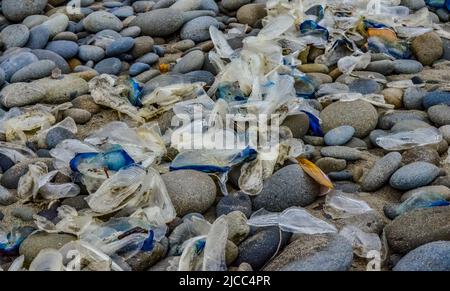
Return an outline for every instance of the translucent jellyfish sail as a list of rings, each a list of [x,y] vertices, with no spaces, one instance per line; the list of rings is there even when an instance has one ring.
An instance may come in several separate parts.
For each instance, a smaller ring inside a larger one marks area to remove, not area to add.
[[[256,212],[254,213],[247,223],[252,226],[261,227],[278,225],[281,230],[296,233],[313,234],[332,233],[336,233],[337,229],[332,225],[309,214],[305,209],[298,207],[291,207],[280,213],[272,213]]]
[[[209,232],[208,233],[204,250],[203,260],[202,271],[226,271],[227,269],[225,258],[225,250],[227,242],[228,232],[228,226],[227,221],[224,216],[221,216],[213,223]]]
[[[442,139],[442,135],[439,130],[434,127],[429,127],[425,128],[419,128],[415,130],[395,133],[376,138],[377,145],[387,150],[404,150],[426,145],[435,144],[439,143]]]
[[[352,244],[354,252],[358,257],[369,258],[369,253],[372,251],[376,251],[381,252],[382,248],[382,243],[380,238],[377,234],[373,233],[368,233],[363,231],[357,227],[352,225],[346,225],[340,230],[339,235],[343,236],[349,240]]]
[[[336,190],[333,190],[327,195],[325,203],[324,208],[325,213],[329,214],[333,219],[344,218],[350,217],[368,212],[373,210],[365,201],[358,199],[353,195]]]

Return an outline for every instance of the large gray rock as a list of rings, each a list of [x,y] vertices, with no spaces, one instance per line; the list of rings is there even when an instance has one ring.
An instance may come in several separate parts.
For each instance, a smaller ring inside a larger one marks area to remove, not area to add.
[[[11,21],[16,22],[20,22],[28,16],[37,14],[41,14],[47,4],[47,0],[2,0],[2,12],[5,17]]]
[[[62,73],[67,74],[71,72],[71,70],[66,60],[59,55],[51,51],[42,49],[36,49],[31,52],[40,60],[50,60],[54,62],[59,69],[60,69]]]
[[[66,15],[61,13],[57,13],[53,15],[48,20],[43,23],[42,22],[42,26],[46,27],[48,30],[50,34],[50,38],[56,37],[55,36],[59,33],[65,31],[67,27],[69,24],[69,17]]]
[[[203,52],[199,50],[195,50],[187,54],[177,63],[173,69],[174,72],[183,74],[188,73],[192,71],[199,70],[202,68],[204,61],[205,57]]]
[[[357,101],[343,102],[339,101],[329,105],[319,114],[322,121],[323,130],[327,132],[332,129],[344,125],[352,126],[355,130],[355,136],[360,138],[368,135],[376,127],[378,120],[378,115],[376,110],[369,102],[358,100]]]
[[[393,269],[395,271],[450,271],[450,241],[436,241],[421,246],[411,251],[403,257],[400,260]]]
[[[31,29],[30,30],[30,34],[27,42],[25,46],[32,49],[40,49],[44,48],[47,44],[50,36],[50,34],[49,30],[45,27],[41,25],[36,26]]]
[[[428,115],[431,121],[435,123],[437,126],[450,125],[450,106],[443,104],[441,105],[435,105],[428,108]]]
[[[216,196],[216,187],[214,181],[206,174],[201,172],[190,170],[180,170],[167,173],[162,176],[170,197],[177,213],[177,216],[181,217],[189,213],[196,212],[203,213],[214,203]]]
[[[269,211],[279,212],[292,206],[306,206],[313,203],[319,193],[320,189],[319,185],[303,171],[299,165],[295,164],[293,165],[289,165],[281,169],[276,172],[264,182],[264,186],[261,192],[253,201],[253,208],[258,209],[263,208]]]
[[[10,25],[1,31],[1,40],[3,43],[6,49],[14,47],[20,47],[24,46],[27,42],[29,38],[30,33],[28,28],[25,25],[21,24],[16,24],[14,25]]]
[[[45,98],[41,101],[44,103],[53,104],[60,104],[71,100],[81,95],[88,93],[89,90],[87,82],[83,79],[76,76],[67,75],[60,79],[45,78],[34,81],[33,83],[41,87],[45,90],[46,94]]]
[[[35,104],[41,101],[45,96],[45,90],[41,87],[37,85],[29,83],[15,83],[4,87],[0,93],[1,104],[7,108],[18,107]]]
[[[104,11],[96,11],[96,12],[89,14],[83,21],[84,26],[86,30],[96,33],[97,32],[108,29],[115,31],[119,31],[123,29],[123,24],[119,18],[112,14],[108,12]]]
[[[159,36],[167,36],[175,32],[182,26],[184,21],[182,12],[178,10],[170,8],[164,8],[155,10],[138,15],[130,24],[132,26],[137,26],[141,28],[142,34],[147,35],[154,37]]]
[[[386,155],[382,158],[376,161],[373,167],[369,171],[364,178],[362,185],[362,190],[371,192],[376,190],[384,186],[389,180],[391,176],[401,165],[402,157],[400,153],[396,152],[391,152]]]
[[[413,210],[399,216],[386,226],[385,229],[386,238],[389,245],[393,252],[404,254],[420,246],[434,241],[445,240],[450,240],[450,225],[448,222],[450,215],[450,207],[443,206],[445,207],[436,207],[419,209]]]
[[[345,271],[350,269],[353,258],[353,250],[350,242],[340,235],[333,234],[331,235],[300,235],[291,243],[273,260],[264,268],[264,271]]]
[[[180,35],[182,39],[190,39],[197,43],[200,42],[205,41],[210,39],[209,27],[214,26],[219,27],[219,22],[214,18],[210,16],[202,16],[189,21],[185,24],[180,31]]]
[[[343,146],[328,146],[320,149],[320,153],[325,157],[330,157],[338,159],[342,159],[350,161],[362,159],[363,157],[363,153],[357,149],[349,147]]]
[[[56,68],[56,64],[50,60],[41,60],[30,64],[19,70],[11,77],[11,83],[31,81],[49,76],[54,68]]]
[[[33,54],[29,52],[22,52],[20,53],[14,54],[8,57],[0,64],[0,68],[4,71],[6,80],[9,81],[14,74],[15,73],[26,66],[38,60],[38,58]]]

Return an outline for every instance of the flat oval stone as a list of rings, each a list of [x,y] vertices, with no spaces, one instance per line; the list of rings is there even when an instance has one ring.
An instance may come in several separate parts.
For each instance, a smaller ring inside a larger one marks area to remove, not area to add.
[[[33,54],[29,52],[23,52],[21,53],[15,54],[9,57],[4,61],[0,64],[0,68],[4,71],[6,80],[9,81],[13,75],[15,73],[26,66],[36,61],[38,61],[38,58]]]
[[[20,47],[24,46],[27,42],[30,34],[28,27],[22,24],[14,24],[6,27],[1,31],[0,38],[4,45],[6,49],[13,47]]]
[[[54,68],[56,68],[56,64],[50,60],[42,60],[35,62],[26,66],[15,73],[11,78],[11,83],[29,81],[38,79],[43,78],[49,76]]]
[[[406,60],[395,60],[394,63],[394,68],[396,73],[399,74],[415,74],[420,72],[423,70],[423,66],[420,62],[413,60],[408,60],[404,59]]]
[[[51,51],[47,50],[40,49],[36,49],[31,52],[40,60],[52,60],[61,71],[62,73],[67,74],[71,72],[71,70],[66,60],[59,55]]]
[[[92,45],[83,45],[79,47],[78,56],[80,59],[86,62],[91,60],[95,62],[97,62],[101,60],[105,57],[105,51],[100,47]]]
[[[4,87],[0,92],[1,104],[7,108],[18,107],[35,104],[42,100],[45,96],[45,90],[37,85],[29,83],[15,83]]]
[[[26,0],[2,0],[2,14],[8,19],[14,22],[20,22],[28,16],[33,15],[42,14],[43,11],[47,4],[47,0],[32,0],[34,1]]]
[[[197,43],[200,42],[205,41],[210,39],[209,28],[211,26],[219,27],[219,22],[214,18],[210,16],[201,16],[190,21],[185,24],[182,28],[180,32],[181,39],[190,39]]]
[[[130,67],[129,72],[131,76],[135,76],[141,73],[150,69],[151,68],[150,65],[143,63],[138,63],[140,62],[136,63],[135,63]]]
[[[173,69],[174,72],[179,73],[186,73],[197,70],[201,69],[203,67],[204,59],[204,54],[202,51],[198,50],[193,50],[195,51],[190,52],[183,57],[175,66]]]
[[[332,146],[344,145],[346,143],[351,139],[355,132],[355,129],[351,126],[346,125],[344,126],[337,127],[327,132],[324,137],[325,144]]]
[[[125,53],[129,51],[133,48],[134,44],[134,39],[130,37],[123,37],[121,38],[116,40],[106,47],[106,55],[110,57],[113,56],[117,56],[121,54]]]
[[[95,33],[107,29],[115,31],[121,31],[123,27],[123,23],[116,16],[111,13],[104,11],[97,11],[88,15],[83,21],[84,27],[89,31]]]
[[[184,20],[182,12],[178,10],[170,8],[162,8],[164,9],[159,9],[140,14],[129,24],[132,26],[137,26],[141,28],[142,34],[154,37],[159,36],[163,37],[171,34],[177,31],[183,24]]]
[[[439,174],[440,171],[439,168],[432,164],[425,162],[416,162],[404,166],[399,169],[392,175],[390,179],[390,183],[391,187],[401,190],[408,190],[416,188],[430,184]]]
[[[393,269],[393,271],[450,271],[450,241],[436,241],[421,246],[411,251],[404,256],[400,260]]]
[[[47,44],[50,36],[50,32],[49,31],[45,26],[39,25],[34,27],[30,30],[30,34],[27,42],[25,46],[32,49],[40,49],[44,48]]]
[[[423,106],[427,109],[432,106],[440,104],[450,105],[450,92],[438,91],[434,91],[426,94],[423,98]]]
[[[106,73],[107,74],[118,75],[122,69],[122,65],[121,61],[117,58],[109,58],[101,61],[95,65],[94,69],[100,74]]]
[[[393,173],[401,166],[402,156],[399,152],[391,152],[375,162],[374,166],[371,168],[364,178],[362,185],[362,190],[372,192],[377,190],[382,187],[386,184]]]
[[[376,81],[367,79],[358,79],[348,84],[350,92],[355,92],[363,94],[376,94],[380,92],[382,88],[381,87]]]
[[[76,42],[61,40],[59,41],[53,41],[48,43],[46,47],[46,50],[48,50],[52,51],[56,53],[65,59],[69,59],[72,58],[78,54],[78,46]]]

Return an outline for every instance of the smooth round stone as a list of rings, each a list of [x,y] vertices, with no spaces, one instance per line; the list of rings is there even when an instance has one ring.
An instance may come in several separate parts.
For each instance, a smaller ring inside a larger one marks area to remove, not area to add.
[[[47,4],[47,0],[3,0],[1,4],[2,4],[2,14],[9,20],[13,22],[20,22],[28,16],[33,15],[43,14],[42,13]]]
[[[384,186],[388,182],[391,175],[399,169],[401,165],[402,159],[402,155],[397,152],[391,152],[375,162],[375,163],[365,176],[362,183],[362,190],[365,191],[372,192],[377,190]]]
[[[56,68],[56,64],[50,60],[42,60],[35,62],[26,66],[15,73],[11,78],[11,83],[29,81],[38,79],[43,78],[49,76],[54,68]]]
[[[250,231],[250,227],[247,223],[247,218],[243,212],[239,211],[233,211],[225,215],[225,218],[228,224],[228,239],[234,243],[238,245],[240,243],[247,237]]]
[[[346,143],[351,139],[355,132],[355,130],[352,126],[344,125],[346,126],[341,126],[333,129],[327,132],[324,137],[325,144],[330,146],[337,145],[342,145]]]
[[[410,87],[405,90],[403,97],[403,103],[405,108],[411,110],[411,109],[415,109],[419,110],[423,109],[423,104],[422,106],[423,99],[427,91],[421,88],[417,87]]]
[[[264,18],[267,14],[264,4],[246,4],[239,8],[236,15],[238,22],[240,23],[249,25],[253,27],[257,26],[260,22],[262,18]]]
[[[131,76],[135,76],[141,73],[150,69],[151,68],[150,65],[143,63],[135,63],[130,67],[129,72]]]
[[[50,36],[50,33],[46,27],[41,25],[40,25],[33,27],[30,31],[29,37],[25,46],[32,49],[40,49],[44,48],[47,44]]]
[[[410,149],[403,152],[402,157],[402,162],[405,164],[410,164],[416,162],[425,162],[433,164],[437,166],[441,165],[440,164],[440,157],[438,151],[430,147],[416,147],[411,149]]]
[[[215,12],[217,15],[219,12],[219,8],[215,1],[213,0],[202,0],[201,3],[200,10],[209,10]]]
[[[250,0],[222,0],[221,2],[223,7],[227,10],[232,11],[236,10],[243,6],[244,5],[248,4],[252,1]]]
[[[286,244],[291,235],[290,233],[280,232],[279,227],[271,227],[262,229],[242,242],[239,246],[239,255],[235,263],[238,265],[245,262],[251,265],[253,270],[258,270],[264,266],[268,260],[272,258],[278,250]]]
[[[170,8],[185,12],[186,11],[197,10],[200,8],[201,4],[201,0],[177,0],[175,3],[170,6]]]
[[[70,41],[61,40],[57,41],[53,41],[48,43],[46,47],[46,50],[48,50],[52,51],[56,53],[65,59],[69,59],[72,58],[77,55],[78,51],[78,46],[76,42]]]
[[[450,142],[450,125],[447,125],[440,127],[439,130],[441,133],[443,137],[443,139],[447,141],[448,142]]]
[[[14,74],[15,73],[26,66],[34,62],[38,61],[38,58],[33,54],[29,52],[21,52],[23,53],[13,54],[13,55],[9,57],[0,64],[0,69],[4,70],[5,76],[5,80],[9,81]]]
[[[25,262],[30,263],[38,254],[42,249],[52,248],[58,250],[66,244],[77,239],[75,236],[67,234],[48,234],[44,232],[40,232],[31,235],[26,238],[21,245],[19,249],[19,253],[25,257]]]
[[[417,60],[424,65],[428,66],[432,64],[442,56],[443,52],[443,43],[440,37],[434,32],[429,32],[418,36],[412,41],[411,45],[411,49]]]
[[[393,269],[395,271],[450,271],[450,241],[438,241],[425,244],[411,251],[404,256],[400,260]]]
[[[184,74],[192,71],[199,70],[203,67],[204,59],[204,53],[199,50],[195,50],[187,54],[177,63],[173,69],[173,72],[180,73]]]
[[[97,104],[94,101],[94,100],[91,95],[81,95],[72,100],[71,103],[73,104],[74,108],[77,108],[85,110],[93,114],[99,113],[101,111],[101,107]]]
[[[302,113],[287,116],[285,120],[283,121],[282,126],[286,126],[290,129],[292,133],[294,138],[301,138],[305,136],[308,131],[309,127],[309,119],[307,115],[305,113],[301,112]]]
[[[132,7],[130,6],[123,6],[125,7],[121,7],[113,10],[110,12],[117,17],[121,19],[124,19],[130,16],[134,15],[134,12]]]
[[[116,40],[106,47],[106,55],[110,57],[113,56],[117,56],[121,54],[125,53],[132,49],[134,45],[134,39],[130,37],[123,37],[121,38]]]
[[[37,85],[28,83],[15,83],[4,87],[0,93],[1,103],[4,107],[8,108],[19,107],[35,104],[42,100],[45,96],[45,90]]]
[[[67,15],[61,13],[57,13],[57,14],[52,15],[49,20],[48,20],[41,24],[48,29],[50,33],[50,37],[52,38],[56,36],[57,34],[62,32],[65,31],[69,24],[69,19]]]
[[[350,92],[355,92],[363,94],[375,94],[379,93],[381,90],[381,88],[377,81],[366,79],[356,79],[358,80],[353,81],[348,85],[349,87]]]
[[[101,60],[105,57],[105,51],[101,48],[97,46],[91,45],[83,45],[79,47],[78,56],[81,60],[86,62],[91,60],[95,62],[97,62]]]
[[[404,166],[399,169],[392,175],[390,179],[390,183],[391,187],[401,190],[408,190],[416,188],[430,184],[435,178],[439,175],[440,169],[434,165],[426,162],[416,162]]]
[[[379,120],[378,125],[379,128],[387,130],[392,128],[395,124],[401,121],[412,120],[417,120],[425,122],[429,121],[428,120],[428,116],[425,112],[417,110],[395,110],[381,116]]]
[[[49,78],[45,78],[34,81],[33,83],[43,88],[46,92],[45,97],[42,101],[42,103],[53,104],[59,104],[70,101],[74,98],[81,95],[89,93],[89,89],[87,81],[77,76],[71,75],[65,75],[58,79]]]
[[[450,106],[448,105],[435,105],[428,108],[428,115],[431,121],[437,125],[437,126],[450,125]]]
[[[112,30],[106,29],[108,30],[103,30],[95,34],[94,40],[87,43],[93,45],[103,48],[101,49],[106,49],[107,46],[116,40],[122,37],[119,33],[113,30]]]
[[[347,164],[346,160],[342,159],[338,159],[330,157],[325,157],[317,160],[315,164],[325,173],[335,172],[344,170],[347,166]]]
[[[145,63],[149,65],[153,65],[154,63],[158,62],[159,58],[159,56],[157,54],[153,53],[148,53],[144,55],[137,59],[136,58],[136,62],[138,62]]]
[[[276,172],[264,182],[263,188],[261,192],[253,201],[253,208],[256,210],[263,208],[270,211],[280,212],[287,208],[294,206],[306,206],[314,202],[319,192],[319,185],[302,170],[299,165],[293,164],[295,165],[289,165],[281,169]]]
[[[30,30],[34,27],[39,25],[43,23],[49,19],[49,17],[44,15],[30,15],[23,20],[22,24],[27,26]]]
[[[134,1],[136,2],[132,3],[132,7],[135,13],[142,13],[150,11],[155,4],[155,2],[153,1]],[[158,3],[160,2],[162,1],[158,1]]]
[[[72,32],[66,31],[65,31],[57,34],[53,39],[53,41],[60,40],[64,40],[76,42],[78,41],[78,38],[76,34]]]
[[[353,180],[353,174],[351,171],[345,170],[346,171],[332,172],[327,173],[327,176],[333,181],[338,181]]]
[[[395,106],[393,107],[395,108],[401,108],[402,106],[402,104],[403,90],[398,88],[387,88],[381,91],[381,96],[382,94],[384,98],[386,102],[387,103]]]
[[[190,21],[185,24],[181,29],[180,33],[181,39],[190,39],[197,43],[200,42],[205,41],[210,39],[209,28],[211,26],[219,27],[219,22],[214,18],[210,16],[201,16]]]
[[[320,149],[320,152],[322,156],[327,157],[332,157],[338,159],[343,159],[348,161],[352,161],[361,159],[363,155],[359,150],[352,148],[344,146],[328,146]]]
[[[440,91],[434,91],[426,94],[423,98],[423,103],[422,101],[423,106],[427,109],[432,106],[440,104],[445,104],[450,106],[450,92]]]
[[[264,268],[264,271],[345,271],[350,269],[353,259],[353,251],[351,243],[342,236],[335,234],[329,234],[309,235],[301,234],[291,243]]]
[[[331,104],[324,109],[320,114],[320,118],[322,121],[322,127],[325,132],[327,132],[332,129],[340,126],[347,125],[352,126],[355,130],[355,136],[361,138],[367,136],[376,127],[378,120],[378,114],[375,108],[368,102],[360,100],[345,102],[339,101]]]
[[[27,42],[30,34],[29,30],[26,25],[20,24],[13,24],[15,25],[10,25],[1,31],[0,39],[4,45],[6,49],[13,47],[23,47]]]
[[[46,138],[46,143],[49,149],[53,148],[57,145],[64,140],[69,139],[73,139],[75,138],[74,134],[70,131],[62,127],[56,127],[48,131]]]
[[[11,212],[11,216],[12,215],[18,218],[19,218],[24,221],[31,221],[33,220],[33,216],[35,213],[35,212],[32,207],[23,206],[21,207],[14,208]]]
[[[217,217],[228,214],[234,211],[239,211],[243,213],[248,219],[252,213],[252,204],[250,198],[247,194],[240,192],[236,193],[238,194],[225,196],[221,198],[216,207],[216,215]]]
[[[372,61],[366,68],[367,71],[370,71],[380,73],[386,75],[390,75],[394,70],[394,66],[395,68],[394,62],[390,60],[380,60],[378,61]]]
[[[215,79],[215,76],[211,73],[207,71],[199,70],[195,70],[197,71],[192,71],[188,73],[184,74],[191,79],[191,82],[202,82],[206,83],[206,85],[210,86],[214,83]]]
[[[137,26],[130,26],[132,27],[128,27],[122,30],[120,33],[123,37],[132,37],[134,38],[139,36],[141,32],[141,29]]]
[[[88,15],[83,21],[84,26],[86,30],[90,31],[95,33],[107,29],[115,31],[121,31],[123,28],[123,23],[114,15],[108,12],[104,11],[97,11]]]
[[[147,53],[151,52],[154,44],[154,39],[149,36],[141,36],[141,37],[134,38],[135,42],[133,49],[131,50],[131,54],[134,58],[138,58],[146,54]]]
[[[189,213],[196,212],[202,213],[211,207],[215,200],[216,196],[216,186],[213,180],[206,174],[201,172],[190,170],[181,170],[167,173],[161,176],[167,188],[169,195],[176,210],[177,216],[183,216]]]
[[[423,66],[420,62],[413,60],[408,60],[404,59],[406,60],[396,60],[392,63],[394,63],[395,74],[415,74],[420,72],[423,70]]]
[[[117,58],[109,58],[101,61],[95,65],[94,69],[100,74],[106,73],[105,74],[117,75],[121,72],[122,65],[121,61]]]
[[[138,26],[142,29],[142,34],[154,37],[159,36],[163,37],[171,34],[175,32],[182,26],[184,21],[182,12],[178,10],[170,8],[165,8],[161,9],[153,10],[152,11],[137,15],[137,17],[129,24],[132,26]]]
[[[439,18],[441,22],[448,22],[450,20],[450,16],[448,11],[446,9],[442,8],[436,10],[436,14]]]
[[[450,215],[450,207],[443,206],[445,207],[435,207],[418,209],[407,212],[397,217],[385,227],[386,238],[390,248],[393,252],[403,254],[408,252],[422,245],[435,241],[445,240],[446,241],[450,240],[450,230],[448,224],[448,218]]]
[[[70,117],[74,120],[76,124],[84,124],[88,122],[91,118],[92,117],[91,113],[85,110],[76,108],[70,108],[64,111],[64,118]]]
[[[59,55],[51,51],[47,50],[40,49],[36,49],[31,52],[40,60],[52,60],[61,71],[62,73],[66,74],[70,73],[71,70],[66,60]]]

